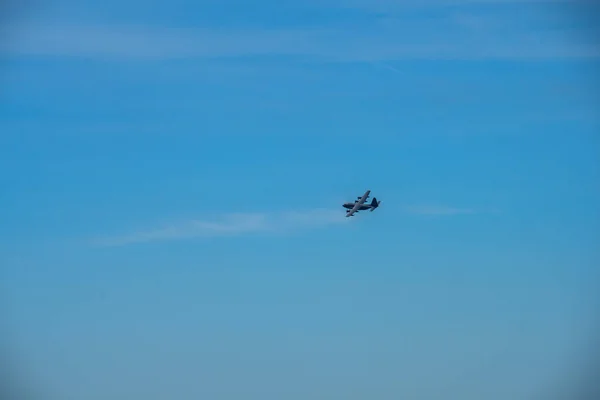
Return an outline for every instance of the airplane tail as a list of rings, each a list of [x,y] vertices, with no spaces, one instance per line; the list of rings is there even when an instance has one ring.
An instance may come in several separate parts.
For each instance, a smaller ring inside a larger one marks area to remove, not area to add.
[[[370,211],[372,211],[380,205],[380,203],[375,197],[372,199],[371,206],[372,207]]]

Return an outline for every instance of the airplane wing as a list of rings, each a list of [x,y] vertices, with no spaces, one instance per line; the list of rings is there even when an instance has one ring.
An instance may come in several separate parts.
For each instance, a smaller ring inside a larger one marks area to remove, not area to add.
[[[371,190],[367,190],[364,194],[355,204],[353,208],[346,213],[346,217],[354,216],[352,215],[357,212],[361,205],[363,205],[369,196]]]

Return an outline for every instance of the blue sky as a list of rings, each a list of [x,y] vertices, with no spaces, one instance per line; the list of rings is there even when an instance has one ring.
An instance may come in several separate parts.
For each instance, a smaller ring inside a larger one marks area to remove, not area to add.
[[[568,390],[583,363],[595,323],[600,191],[598,69],[600,53],[591,3],[558,1],[446,0],[173,1],[162,2],[78,0],[13,7],[2,21],[0,81],[0,265],[10,367],[19,373],[27,388],[63,399],[365,399],[527,399],[559,389]],[[368,190],[382,202],[381,209],[346,220],[341,205]]]

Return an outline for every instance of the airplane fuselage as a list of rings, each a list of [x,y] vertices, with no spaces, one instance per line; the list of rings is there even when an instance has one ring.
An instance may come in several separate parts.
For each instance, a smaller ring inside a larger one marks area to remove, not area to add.
[[[363,204],[356,210],[367,210],[373,208],[370,204]],[[355,203],[348,202],[343,204],[343,207],[347,209],[352,209],[355,205]]]

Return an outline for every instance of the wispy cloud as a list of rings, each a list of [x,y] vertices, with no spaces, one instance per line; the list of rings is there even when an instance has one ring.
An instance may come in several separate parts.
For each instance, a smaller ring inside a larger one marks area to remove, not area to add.
[[[344,213],[337,210],[316,209],[312,210],[306,210],[266,213],[229,213],[209,219],[194,219],[175,223],[154,229],[143,230],[121,235],[98,238],[93,240],[92,244],[99,246],[122,246],[137,243],[195,238],[227,237],[261,233],[289,233],[300,230],[321,228],[337,224],[347,223],[351,219],[345,218]]]
[[[408,212],[413,214],[426,215],[447,215],[468,214],[472,214],[475,212],[473,209],[465,208],[456,208],[444,206],[410,206],[406,208]]]
[[[458,14],[454,11],[427,13],[405,13],[376,15],[365,15],[365,22],[358,27],[354,23],[351,27],[333,23],[320,26],[270,29],[246,27],[238,29],[209,28],[203,29],[180,29],[148,26],[67,24],[53,25],[28,24],[24,23],[6,30],[11,33],[11,39],[0,43],[0,52],[13,55],[55,56],[126,60],[158,60],[184,58],[215,58],[257,56],[275,56],[300,57],[304,59],[343,62],[382,62],[409,59],[525,59],[592,58],[600,57],[600,46],[594,42],[578,42],[564,34],[530,22],[532,12],[519,19],[514,17],[515,13],[501,13],[492,22],[490,14],[485,17],[467,9]],[[403,4],[394,0],[375,3],[369,2],[369,8],[378,5],[393,6]],[[343,7],[359,6],[365,2],[355,2]]]
[[[402,71],[395,67],[387,63],[386,63],[383,62],[374,64],[382,67],[390,71],[394,72],[398,74],[402,74]]]
[[[344,211],[327,209],[304,210],[258,213],[229,213],[206,219],[194,219],[176,222],[156,228],[135,231],[128,234],[102,237],[92,240],[93,245],[103,247],[114,247],[140,243],[198,238],[231,237],[264,233],[277,234],[286,234],[304,230],[317,229],[350,223],[358,219],[346,218]],[[485,210],[444,206],[425,206],[399,206],[398,211],[414,215],[447,216],[491,212],[495,210]]]
[[[475,214],[483,213],[496,212],[496,210],[492,209],[488,210],[484,209],[462,208],[436,205],[422,205],[418,206],[409,206],[405,207],[406,212],[411,214],[422,215],[448,215]]]
[[[557,3],[567,3],[573,0],[419,0],[415,1],[399,0],[328,0],[331,2],[343,3],[347,6],[365,8],[397,7],[406,8],[422,7],[441,6],[464,6],[480,4],[493,4],[497,5],[508,4],[534,4]]]
[[[14,28],[13,40],[4,43],[0,50],[6,53],[34,55],[71,56],[99,58],[162,59],[199,57],[225,57],[255,55],[285,54],[293,43],[303,43],[308,41],[312,32],[294,31],[237,31],[229,30],[158,28],[143,26],[114,26],[68,25],[62,24],[58,26],[46,25],[26,28]],[[294,52],[302,52],[302,46]]]

